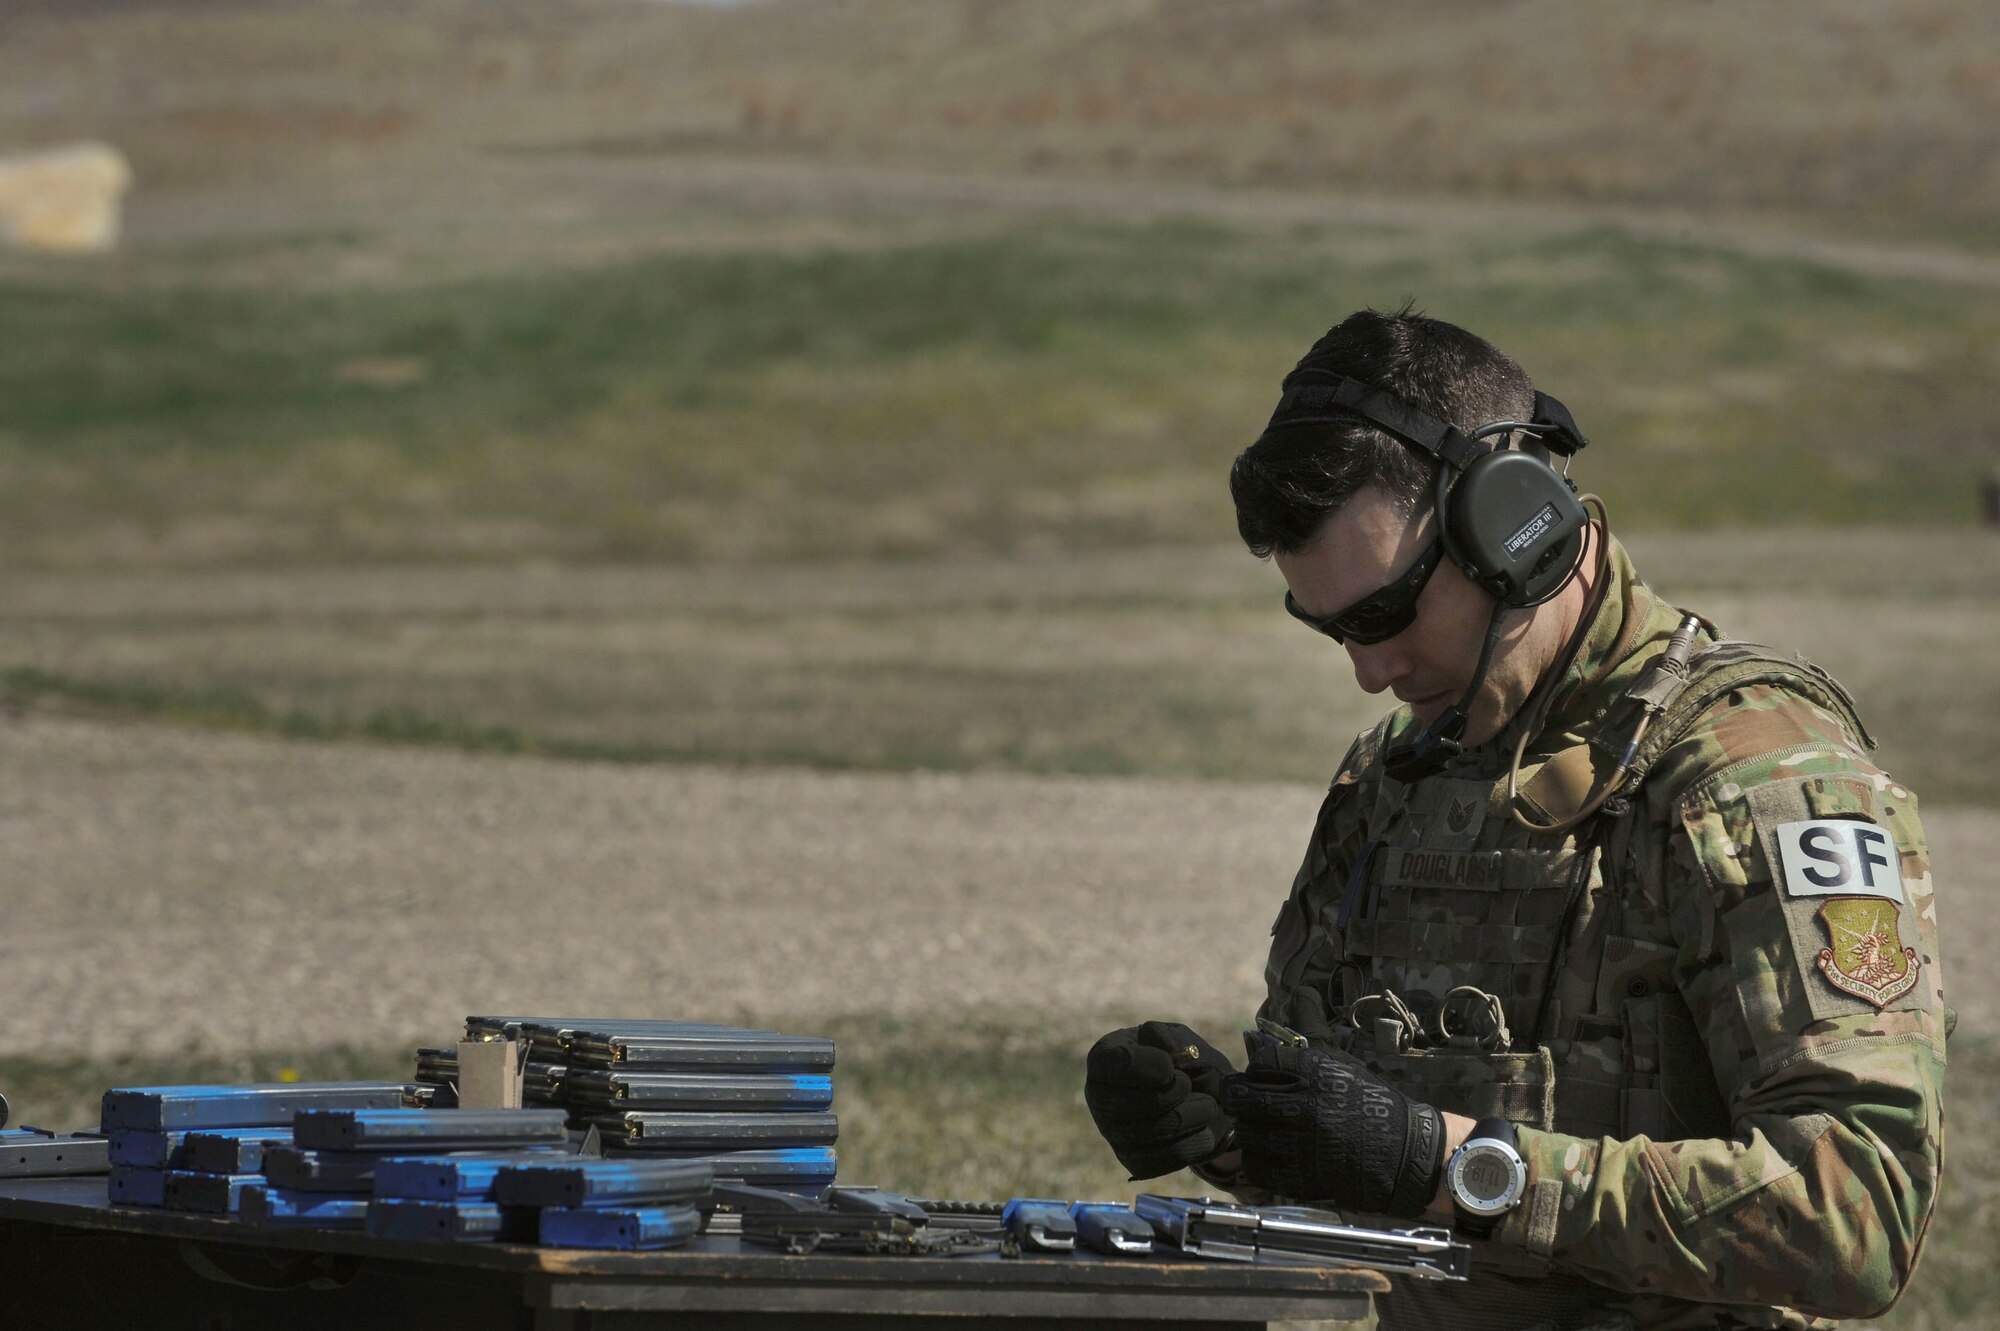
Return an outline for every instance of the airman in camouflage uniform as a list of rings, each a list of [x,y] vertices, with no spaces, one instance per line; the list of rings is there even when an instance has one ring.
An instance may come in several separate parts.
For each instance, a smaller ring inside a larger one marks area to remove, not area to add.
[[[1468,1291],[1431,1297],[1489,1308],[1534,1308],[1548,1319],[1618,1305],[1646,1326],[1801,1325],[1800,1309],[1846,1317],[1880,1312],[1910,1277],[1937,1190],[1945,1026],[1932,881],[1915,796],[1867,760],[1868,739],[1838,686],[1804,664],[1753,657],[1694,678],[1633,796],[1566,835],[1537,835],[1513,820],[1490,753],[1472,753],[1412,791],[1383,775],[1381,754],[1414,720],[1401,708],[1357,741],[1330,790],[1292,893],[1275,922],[1263,1015],[1325,1044],[1347,1044],[1413,1098],[1477,1119],[1493,1111],[1515,1120],[1529,1173],[1528,1196],[1492,1237],[1489,1264],[1528,1280],[1479,1279]],[[1527,800],[1548,823],[1577,788],[1559,769],[1619,719],[1620,704],[1680,621],[1613,545],[1614,586],[1521,777]],[[1861,819],[1893,837],[1904,899],[1787,892],[1777,829],[1813,819]],[[1451,1013],[1445,998],[1460,985],[1498,996],[1511,1039],[1500,1049],[1485,1012]],[[1359,876],[1364,893],[1342,929],[1338,924],[1347,886]]]
[[[1868,759],[1873,744],[1841,686],[1806,662],[1719,638],[1658,597],[1636,574],[1623,548],[1602,530],[1604,586],[1567,670],[1558,661],[1529,685],[1556,690],[1544,711],[1503,695],[1487,731],[1436,774],[1404,783],[1385,772],[1385,754],[1423,726],[1422,707],[1401,706],[1355,742],[1331,785],[1290,895],[1275,919],[1261,1018],[1357,1058],[1408,1098],[1452,1115],[1512,1119],[1528,1171],[1525,1198],[1476,1249],[1476,1276],[1468,1286],[1404,1283],[1382,1302],[1385,1327],[1794,1327],[1881,1312],[1914,1271],[1939,1182],[1946,1027],[1932,881],[1915,795]],[[1608,802],[1567,830],[1547,832],[1605,790],[1643,702],[1654,719]],[[1222,1157],[1206,1173],[1252,1202],[1269,1198]],[[1675,630],[1695,631],[1685,672],[1657,668]],[[1365,687],[1381,688],[1360,648],[1349,648]],[[1302,603],[1301,577],[1279,559]]]

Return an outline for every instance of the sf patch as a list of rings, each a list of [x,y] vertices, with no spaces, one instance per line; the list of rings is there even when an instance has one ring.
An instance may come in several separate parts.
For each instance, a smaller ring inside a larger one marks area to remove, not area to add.
[[[1721,891],[1740,884],[1746,893],[1727,927],[1744,942],[1738,994],[1747,1015],[1759,1029],[1804,1031],[1809,1024],[1923,1009],[1941,1002],[1933,961],[1937,948],[1927,851],[1912,795],[1879,773],[1859,769],[1774,778],[1774,770],[1827,759],[1826,753],[1785,753],[1739,767],[1688,805],[1682,814],[1704,875]],[[1784,928],[1788,956],[1774,955],[1772,925]],[[1756,891],[1761,878],[1769,892]]]
[[[1902,943],[1897,903],[1878,897],[1834,897],[1824,902],[1817,911],[1830,943],[1817,953],[1816,965],[1832,985],[1881,1009],[1916,986],[1920,968],[1918,952]]]
[[[1916,986],[1920,966],[1917,950],[1903,945],[1898,911],[1905,898],[1897,849],[1888,832],[1873,823],[1837,818],[1782,823],[1776,829],[1786,893],[1795,898],[1826,897],[1816,911],[1828,943],[1813,956],[1818,971],[1836,988],[1881,1009]]]
[[[1793,896],[1858,895],[1880,897],[1901,903],[1905,899],[1896,847],[1889,833],[1877,825],[1848,819],[1825,819],[1782,823],[1776,829],[1786,891]]]

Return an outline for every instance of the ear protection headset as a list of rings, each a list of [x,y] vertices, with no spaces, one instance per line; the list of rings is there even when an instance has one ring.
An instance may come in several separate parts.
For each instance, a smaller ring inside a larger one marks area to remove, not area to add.
[[[1587,517],[1567,474],[1567,460],[1588,443],[1561,402],[1536,391],[1533,420],[1488,422],[1468,434],[1391,394],[1327,370],[1303,364],[1288,375],[1281,399],[1266,429],[1360,418],[1438,461],[1435,505],[1444,555],[1506,608],[1532,607],[1553,597],[1569,579],[1578,564]],[[1563,474],[1539,456],[1507,448],[1506,436],[1523,431],[1566,460]]]
[[[1392,746],[1385,756],[1387,774],[1398,781],[1414,781],[1439,771],[1460,748],[1469,709],[1487,674],[1506,610],[1536,606],[1554,597],[1578,570],[1588,517],[1567,474],[1567,460],[1588,443],[1561,402],[1536,391],[1531,421],[1495,420],[1467,433],[1416,408],[1395,395],[1308,363],[1287,375],[1280,402],[1266,428],[1332,423],[1357,416],[1438,461],[1434,503],[1442,549],[1455,566],[1496,599],[1476,672],[1464,695],[1410,742]],[[1562,474],[1540,456],[1508,448],[1507,439],[1518,430],[1566,460]]]

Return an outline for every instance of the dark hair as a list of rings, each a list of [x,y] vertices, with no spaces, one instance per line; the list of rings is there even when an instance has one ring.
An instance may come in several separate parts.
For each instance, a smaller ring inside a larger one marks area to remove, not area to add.
[[[1297,552],[1364,484],[1379,484],[1410,512],[1431,493],[1438,463],[1360,417],[1340,421],[1271,428],[1236,458],[1229,475],[1239,534],[1256,556]],[[1424,316],[1407,306],[1389,313],[1366,308],[1347,317],[1320,338],[1297,366],[1325,369],[1392,393],[1423,411],[1468,431],[1495,420],[1529,418],[1534,404],[1532,383],[1518,364],[1483,339],[1455,325]]]

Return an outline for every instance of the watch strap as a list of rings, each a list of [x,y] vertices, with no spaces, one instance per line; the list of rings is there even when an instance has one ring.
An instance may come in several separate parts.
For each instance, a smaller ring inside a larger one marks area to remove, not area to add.
[[[1418,1217],[1433,1203],[1445,1163],[1445,1128],[1442,1115],[1428,1104],[1412,1103],[1403,1164],[1397,1172],[1395,1186],[1387,1214],[1398,1217]]]

